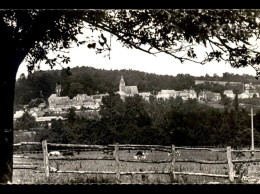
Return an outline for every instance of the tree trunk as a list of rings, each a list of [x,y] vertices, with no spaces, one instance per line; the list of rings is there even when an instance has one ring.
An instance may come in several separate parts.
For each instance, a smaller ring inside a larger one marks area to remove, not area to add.
[[[12,69],[13,65],[11,63],[10,65],[4,64],[6,68],[3,72],[0,77],[0,92],[1,90],[0,101],[2,106],[1,109],[2,110],[0,128],[0,179],[0,183],[7,183],[8,181],[12,182],[13,162],[13,103],[14,97],[15,79],[16,73],[17,72]]]
[[[0,40],[1,44],[0,48],[1,58],[1,65],[0,86],[0,101],[2,106],[2,110],[0,128],[0,183],[7,183],[8,181],[12,182],[13,162],[13,108],[14,94],[16,74],[19,66],[27,55],[29,53],[30,49],[35,47],[35,42],[41,41],[46,34],[47,30],[55,28],[55,23],[63,14],[64,16],[64,11],[60,11],[50,12],[46,11],[38,15],[29,26],[31,26],[28,31],[25,27],[25,33],[20,34],[11,28],[7,22],[3,18],[4,12],[0,12],[2,14],[0,18]]]
[[[7,183],[8,181],[12,182],[13,168],[13,110],[14,96],[16,76],[17,71],[20,64],[24,57],[23,55],[19,55],[15,52],[17,47],[13,45],[11,41],[7,39],[5,42],[3,39],[5,37],[1,37],[3,41],[2,47],[0,47],[0,52],[2,53],[1,62],[0,88],[0,93],[1,93],[0,97],[1,107],[2,115],[1,113],[0,134],[0,183]]]

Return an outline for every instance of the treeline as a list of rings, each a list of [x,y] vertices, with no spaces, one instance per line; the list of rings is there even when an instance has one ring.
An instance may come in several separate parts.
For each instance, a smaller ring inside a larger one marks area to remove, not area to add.
[[[127,97],[124,102],[116,93],[103,98],[103,104],[100,111],[101,119],[93,120],[76,116],[74,109],[70,109],[65,122],[60,120],[52,122],[51,128],[43,130],[36,136],[40,139],[47,138],[49,142],[64,143],[103,144],[117,143],[126,144],[154,144],[167,145],[174,144],[178,146],[230,146],[234,147],[243,146],[250,146],[251,135],[250,124],[250,117],[247,112],[239,107],[237,99],[234,100],[232,108],[223,110],[211,108],[203,104],[198,103],[196,99],[191,99],[184,101],[180,98],[164,100],[158,100],[151,96],[149,102],[143,100],[141,96]],[[256,146],[260,146],[260,110],[255,114],[254,128],[255,126],[255,142]]]
[[[246,83],[259,84],[259,80],[257,79],[253,76],[246,74],[241,75],[232,73],[225,72],[222,76],[218,76],[217,74],[213,74],[213,76],[209,76],[207,73],[205,76],[196,77],[200,80],[215,81],[220,81],[237,82],[242,82]]]
[[[179,74],[176,76],[160,75],[131,70],[111,70],[97,69],[90,67],[77,67],[70,69],[69,73],[66,69],[61,70],[43,71],[37,71],[27,77],[27,78],[22,74],[16,83],[14,104],[15,108],[21,105],[28,104],[32,99],[41,98],[47,100],[49,96],[55,92],[56,83],[60,83],[62,86],[61,96],[68,96],[72,98],[78,94],[84,93],[89,95],[93,95],[99,93],[112,93],[119,90],[119,83],[121,75],[123,75],[126,83],[126,85],[137,85],[139,92],[151,92],[155,94],[162,89],[168,89],[181,90],[193,88],[198,92],[204,89],[208,89],[214,92],[222,92],[226,89],[234,89],[230,86],[216,86],[218,85],[211,86],[207,84],[203,84],[195,86],[195,79],[210,80],[218,79],[224,81],[241,81],[255,83],[256,79],[252,76],[246,75],[237,75],[226,73],[221,77],[216,76],[210,77],[208,75],[199,77],[195,77],[188,74]],[[241,87],[236,90],[241,91]]]

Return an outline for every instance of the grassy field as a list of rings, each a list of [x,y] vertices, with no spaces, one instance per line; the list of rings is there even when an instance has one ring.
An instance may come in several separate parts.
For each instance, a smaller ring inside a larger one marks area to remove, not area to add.
[[[73,183],[115,183],[115,175],[97,175],[81,174],[65,173],[67,174],[59,173],[50,173],[50,181],[46,181],[44,173],[35,173],[34,170],[26,169],[14,169],[13,183],[37,184],[48,183],[62,184]],[[173,183],[197,183],[202,184],[212,182],[229,183],[228,179],[211,177],[182,175],[176,175],[176,179],[174,180],[167,174],[160,174],[156,175],[153,174],[149,175],[121,175],[120,179],[122,183],[133,183],[150,184]],[[62,171],[66,171],[70,170],[75,171],[115,171],[115,161],[111,160],[78,160],[74,161],[54,160],[50,160],[50,166],[57,168]],[[213,164],[215,165],[207,164],[177,162],[175,165],[175,171],[180,172],[196,172],[214,174],[228,174],[227,164]],[[226,160],[226,152],[218,152],[202,151],[180,150],[181,155],[176,157],[176,159],[190,159],[218,161]],[[170,170],[170,163],[153,164],[143,163],[138,163],[120,162],[120,171],[157,171]],[[170,159],[166,152],[154,151],[149,153],[146,159],[149,160],[157,160]],[[43,170],[43,161],[39,160],[26,159],[22,158],[14,158],[14,163],[29,163],[37,166],[39,170]],[[75,152],[74,157],[95,157],[106,156],[100,151],[92,151],[88,152],[80,152],[80,154]],[[249,175],[260,176],[260,165],[256,163],[245,167],[247,167]],[[137,151],[119,151],[119,155],[120,159],[132,159],[136,152]],[[27,156],[43,156],[40,154],[23,154]],[[256,158],[260,158],[260,154],[256,152]],[[249,152],[248,155],[244,157],[249,159]],[[235,159],[236,155],[232,155],[233,159]]]

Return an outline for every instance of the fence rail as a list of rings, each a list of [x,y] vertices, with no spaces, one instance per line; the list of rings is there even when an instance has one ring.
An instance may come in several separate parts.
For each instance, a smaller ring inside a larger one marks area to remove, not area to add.
[[[117,145],[115,144],[101,145],[93,145],[73,144],[65,144],[51,143],[47,143],[48,146],[58,147],[77,148],[89,148],[85,151],[89,151],[95,149],[101,149],[99,150],[108,149],[115,149],[113,148]],[[120,150],[127,150],[131,149],[136,150],[141,149],[145,150],[146,149],[156,150],[156,149],[168,151],[170,152],[171,150],[171,146],[155,145],[144,145],[126,144],[120,145],[118,145]],[[191,147],[185,146],[177,147],[176,145],[175,149],[182,150],[200,150],[220,152],[226,152],[226,148],[216,148],[208,146],[209,147]],[[41,145],[41,142],[21,142],[19,143],[13,144],[14,147],[17,147],[29,145]],[[230,151],[235,152],[260,152],[260,149],[248,150],[239,150],[233,149]],[[38,152],[38,151],[34,151],[34,152]],[[41,151],[39,151],[39,152],[43,152]]]
[[[231,153],[244,152],[260,152],[260,150],[232,150],[230,146],[226,148],[213,148],[201,147],[203,148],[181,147],[156,145],[139,145],[127,144],[121,145],[117,144],[101,145],[91,145],[69,144],[63,144],[49,143],[45,140],[42,142],[23,142],[14,144],[15,147],[27,145],[41,145],[42,149],[43,157],[36,157],[22,156],[14,155],[14,158],[23,158],[35,160],[39,160],[44,161],[44,171],[36,170],[38,166],[30,165],[14,164],[14,169],[34,169],[34,173],[45,173],[47,179],[49,179],[49,173],[67,173],[90,174],[115,174],[118,181],[120,181],[120,176],[123,175],[146,174],[167,174],[175,176],[178,175],[201,176],[214,177],[225,178],[229,178],[230,182],[233,182],[235,178],[239,178],[239,176],[235,175],[234,168],[234,164],[241,163],[251,163],[260,162],[260,159],[253,159],[255,158],[244,160],[232,160]],[[64,171],[58,170],[54,171],[50,171],[49,160],[64,160],[68,161],[79,160],[111,160],[115,161],[115,171]],[[104,156],[106,157],[56,157],[58,158],[48,156],[48,146],[55,147],[80,148],[84,148],[84,151],[99,150],[114,150],[114,155],[110,157]],[[175,171],[175,163],[191,163],[208,164],[215,165],[226,164],[228,167],[228,174],[212,174],[206,173],[184,172],[179,172]],[[138,160],[124,159],[120,158],[119,154],[119,150],[146,150],[146,149],[163,151],[171,153],[171,158],[166,160]],[[175,154],[175,150],[200,150],[218,152],[227,152],[227,160],[217,161],[204,160],[182,159],[176,159]],[[138,172],[120,171],[120,162],[141,163],[151,163],[155,164],[164,163],[168,163],[171,165],[169,171],[146,171]]]
[[[13,169],[36,169],[39,167],[35,165],[15,165],[14,164]]]
[[[223,178],[229,178],[229,175],[217,174],[200,173],[188,172],[175,172],[176,175],[183,175],[200,176],[214,177]],[[68,173],[85,174],[115,174],[118,172],[112,171],[58,171],[54,172],[50,172],[53,173]],[[131,172],[125,171],[126,172],[122,171],[121,170],[120,175],[127,175],[144,174],[169,174],[172,172],[170,171],[143,171],[139,172],[135,171]],[[33,172],[38,173],[44,173],[44,171],[38,171],[36,170]],[[239,178],[239,176],[235,175],[234,178]]]
[[[65,160],[69,161],[84,160],[116,160],[112,157],[108,157],[104,156],[105,157],[72,157],[74,158],[70,157],[61,157],[57,158],[53,157],[49,157],[49,160]],[[22,158],[34,160],[43,160],[44,158],[45,157],[40,157],[24,156],[12,156],[15,158]]]
[[[63,144],[51,143],[47,143],[48,146],[62,147],[77,148],[85,148],[100,149],[109,148],[109,146],[99,145],[89,145],[73,144]],[[28,145],[41,145],[41,142],[19,142],[21,143],[13,144],[14,147],[16,147]]]

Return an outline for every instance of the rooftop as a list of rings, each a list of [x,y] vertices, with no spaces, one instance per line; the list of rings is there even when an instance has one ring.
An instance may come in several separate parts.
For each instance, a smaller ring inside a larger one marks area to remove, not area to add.
[[[229,94],[233,94],[233,91],[231,90],[224,90],[224,93]]]
[[[138,91],[137,86],[125,86],[125,92],[127,95],[131,95],[138,94]]]

